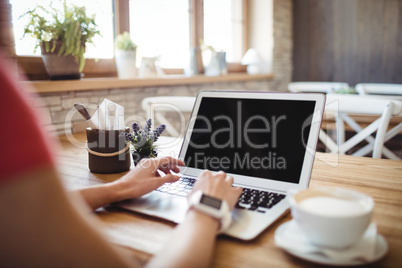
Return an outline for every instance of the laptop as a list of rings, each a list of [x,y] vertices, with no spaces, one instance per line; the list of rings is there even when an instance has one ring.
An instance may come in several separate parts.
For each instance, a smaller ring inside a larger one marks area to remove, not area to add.
[[[116,204],[122,208],[178,223],[183,222],[188,207],[186,197],[199,174],[206,169],[217,171],[222,170],[234,178],[234,185],[243,187],[243,193],[232,213],[233,219],[231,226],[223,234],[243,240],[252,240],[289,210],[289,205],[286,194],[289,189],[308,189],[325,102],[325,95],[318,93],[281,93],[238,91],[200,91],[197,96],[183,141],[179,156],[187,165],[180,170],[181,179],[177,182],[166,184],[140,198],[124,201]]]

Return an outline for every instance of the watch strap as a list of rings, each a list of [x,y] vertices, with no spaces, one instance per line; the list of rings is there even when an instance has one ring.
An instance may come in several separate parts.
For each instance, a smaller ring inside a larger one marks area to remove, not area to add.
[[[232,221],[232,214],[226,201],[224,200],[222,200],[222,205],[224,210],[226,210],[226,211],[223,218],[220,221],[220,226],[218,232],[218,234],[224,233],[229,227],[231,225]]]
[[[232,214],[226,201],[225,200],[221,200],[221,206],[220,210],[222,211],[223,215],[219,218],[218,218],[212,214],[214,213],[208,213],[208,211],[199,206],[200,202],[201,196],[204,195],[202,191],[198,191],[193,194],[192,195],[189,200],[189,209],[192,208],[202,213],[220,221],[220,226],[218,232],[218,234],[222,233],[229,228],[230,225],[232,221]]]

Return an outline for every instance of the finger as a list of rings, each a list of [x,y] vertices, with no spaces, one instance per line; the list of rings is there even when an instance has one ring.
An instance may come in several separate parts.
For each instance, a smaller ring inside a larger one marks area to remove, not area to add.
[[[171,174],[171,173],[170,169],[165,168],[161,169],[163,168],[159,169],[161,171],[166,174]]]
[[[234,192],[236,193],[239,198],[240,196],[241,195],[243,190],[242,187],[236,187],[238,186],[234,187],[233,188]]]
[[[144,168],[151,169],[154,174],[158,170],[168,169],[171,167],[176,167],[176,165],[180,165],[184,164],[184,162],[178,159],[177,159],[170,157],[165,157],[161,158],[152,158],[142,159],[137,166],[140,167]]]
[[[219,171],[215,174],[221,177],[226,177],[226,173],[223,171]]]
[[[217,179],[224,180],[226,176],[226,173],[222,171],[221,171],[214,173],[214,178]]]
[[[240,187],[233,187],[231,193],[229,196],[228,203],[231,208],[232,209],[233,209],[237,202],[242,192],[242,188]]]
[[[225,179],[226,181],[232,185],[234,181],[234,178],[231,176],[227,175]]]
[[[163,168],[169,168],[179,166],[184,166],[184,162],[178,159],[170,157],[162,157],[164,158],[160,158],[153,160],[156,162],[154,162],[158,169]]]
[[[169,157],[163,157],[159,159],[162,162],[160,163],[164,163],[166,162],[170,164],[171,165],[184,166],[185,164],[182,160],[168,156]]]
[[[174,165],[175,166],[170,167],[170,170],[176,173],[179,173],[180,172],[180,168],[178,166]]]
[[[200,177],[208,177],[212,175],[211,171],[207,170],[206,170],[202,171],[202,173],[200,175]]]
[[[234,189],[241,192],[243,191],[243,188],[239,186],[236,186],[232,188]]]
[[[173,166],[165,167],[163,166],[158,169],[166,173],[170,173],[172,171],[176,173],[179,173],[180,172],[180,168],[178,166],[174,165]]]
[[[163,183],[172,182],[178,181],[177,180],[181,177],[172,174],[168,174],[166,175],[162,177],[161,176],[161,181],[163,181]]]
[[[154,165],[158,166],[162,164],[166,164],[172,162],[173,158],[169,157],[162,157],[160,158],[147,158],[147,160],[153,162]]]

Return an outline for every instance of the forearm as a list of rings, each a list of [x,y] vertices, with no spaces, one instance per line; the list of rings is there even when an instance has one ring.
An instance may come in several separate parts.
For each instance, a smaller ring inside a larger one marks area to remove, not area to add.
[[[170,171],[176,172],[180,171],[177,165],[184,165],[184,163],[176,159],[166,157],[164,158],[149,160],[149,163],[143,167],[135,168],[116,181],[109,183],[88,187],[79,191],[81,195],[91,208],[95,209],[108,204],[132,198],[138,198],[156,189],[166,182],[173,182],[179,179],[180,177],[170,174]],[[158,171],[159,169],[167,175],[161,177]]]
[[[190,210],[187,215],[186,220],[176,228],[171,238],[162,251],[153,258],[147,265],[147,267],[208,267],[211,260],[214,246],[216,239],[216,234],[219,226],[219,222],[211,217],[196,211]]]
[[[85,201],[93,210],[111,203],[116,202],[121,200],[121,186],[116,183],[106,183],[108,184],[103,184],[92,186],[79,190],[79,192]]]

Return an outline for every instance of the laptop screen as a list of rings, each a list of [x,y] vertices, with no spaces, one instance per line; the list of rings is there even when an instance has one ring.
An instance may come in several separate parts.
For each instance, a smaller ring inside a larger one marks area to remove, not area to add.
[[[195,121],[191,134],[187,150],[184,159],[187,167],[217,171],[221,170],[230,173],[292,183],[299,183],[312,117],[315,107],[315,101],[304,100],[249,99],[204,97],[201,102]]]

